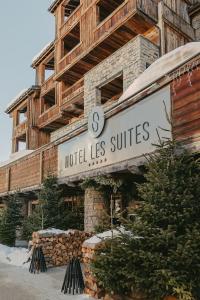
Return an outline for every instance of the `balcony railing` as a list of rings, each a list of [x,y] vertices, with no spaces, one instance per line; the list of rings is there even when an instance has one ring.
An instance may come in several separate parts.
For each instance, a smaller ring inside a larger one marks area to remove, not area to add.
[[[73,61],[81,55],[83,51],[82,43],[79,44],[71,51],[65,56],[64,57],[59,63],[58,66],[58,72],[62,71],[63,67],[64,68]]]
[[[84,79],[81,79],[72,86],[68,88],[63,92],[62,97],[62,104],[69,103],[71,102],[78,97],[78,96],[83,95],[84,89]]]
[[[15,137],[19,137],[26,133],[28,126],[27,121],[24,121],[24,122],[18,125],[17,126],[14,130],[14,135]]]
[[[65,22],[60,29],[60,36],[63,36],[67,34],[77,23],[80,19],[81,18],[82,6],[81,4],[68,18]]]
[[[56,106],[53,106],[39,116],[38,121],[38,127],[41,128],[45,127],[48,123],[49,124],[59,117],[60,110],[58,106],[54,105]]]
[[[57,72],[59,73],[65,70],[69,66],[74,64],[88,53],[92,48],[95,44],[96,46],[100,43],[108,36],[115,32],[119,27],[123,25],[129,20],[135,16],[137,16],[137,23],[138,21],[138,16],[140,16],[146,24],[150,24],[149,26],[156,23],[158,19],[158,5],[155,0],[126,0],[108,17],[95,28],[92,28],[89,30],[94,32],[90,35],[90,41],[87,36],[87,41],[84,40],[62,58],[58,64]],[[66,28],[62,27],[62,34],[66,33]],[[69,26],[69,19],[64,26]],[[141,33],[141,26],[138,27],[139,33]],[[75,14],[70,17],[75,19]],[[77,14],[80,12],[77,10]],[[93,4],[96,5],[96,3]]]
[[[46,94],[46,93],[54,88],[55,88],[54,74],[51,76],[42,84],[41,89],[41,94],[42,96]]]

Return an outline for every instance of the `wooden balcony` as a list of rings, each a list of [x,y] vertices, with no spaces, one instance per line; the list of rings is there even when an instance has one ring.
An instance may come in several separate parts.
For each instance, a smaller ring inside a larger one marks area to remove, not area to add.
[[[152,0],[137,0],[135,1],[125,1],[115,12],[115,13],[108,18],[103,22],[99,24],[99,25],[96,29],[94,35],[95,42],[103,39],[107,36],[113,33],[117,28],[123,24],[132,17],[137,21],[138,17],[142,17],[142,14],[146,15],[144,16],[145,20],[147,15],[150,19],[150,23],[152,26],[152,20],[157,21],[157,7]],[[142,26],[142,22],[141,24],[138,24],[138,26]],[[139,27],[138,30],[140,31]],[[139,33],[141,32],[136,32]]]
[[[82,10],[82,5],[80,5],[68,18],[62,26],[59,31],[60,36],[63,36],[67,34],[77,23],[78,22],[80,21]]]
[[[24,122],[15,127],[14,132],[14,137],[17,138],[21,136],[26,134],[28,128],[28,124],[27,121],[24,121]]]
[[[153,0],[125,0],[117,9],[98,25],[94,21],[94,4],[96,8],[97,1],[94,2],[90,10],[90,15],[87,10],[88,18],[88,23],[86,24],[84,17],[86,15],[81,16],[82,23],[81,30],[81,42],[58,62],[57,69],[57,73],[55,76],[56,80],[63,80],[61,79],[72,80],[73,77],[75,82],[81,78],[85,73],[121,47],[137,35],[144,33],[156,24],[158,20],[158,4]],[[75,19],[75,15],[71,15],[61,29],[63,35],[73,27],[69,25],[71,17],[74,21],[71,23],[75,24]],[[81,7],[76,11],[77,16],[80,20]],[[59,47],[59,43],[57,43],[57,47]]]
[[[69,117],[69,119],[71,119],[79,117],[84,113],[84,80],[83,78],[77,82],[72,86],[68,88],[63,92],[62,97],[61,111],[65,113],[65,115]]]
[[[59,106],[55,105],[40,115],[38,119],[38,125],[37,123],[38,128],[49,131],[53,131],[58,129],[63,126],[67,124],[68,120],[68,119],[65,115],[60,109]]]
[[[42,84],[41,89],[41,96],[43,96],[51,90],[55,88],[54,74],[51,76]]]
[[[83,97],[84,93],[84,80],[83,78],[77,82],[72,86],[66,89],[62,94],[62,105],[73,102],[74,99],[81,97]]]

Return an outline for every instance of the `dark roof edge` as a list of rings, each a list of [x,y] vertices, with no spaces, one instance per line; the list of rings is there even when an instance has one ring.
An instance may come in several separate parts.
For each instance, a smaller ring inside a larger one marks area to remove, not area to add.
[[[48,10],[50,13],[54,13],[59,4],[64,0],[55,0],[50,6],[48,9]]]

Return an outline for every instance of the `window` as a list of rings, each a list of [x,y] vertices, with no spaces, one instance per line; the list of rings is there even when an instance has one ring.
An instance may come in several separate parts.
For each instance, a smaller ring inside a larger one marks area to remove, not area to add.
[[[47,93],[47,94],[43,96],[42,101],[41,109],[41,113],[43,113],[47,110],[54,106],[56,104],[55,89],[52,89],[52,90]]]
[[[44,64],[45,68],[45,72],[44,77],[45,81],[51,76],[54,74],[55,66],[54,52],[52,53],[51,53],[50,57],[46,60]]]
[[[97,22],[98,24],[102,22],[104,20],[116,10],[124,1],[125,0],[100,0],[97,4]]]
[[[25,150],[26,150],[26,135],[25,135],[21,137],[17,140],[17,151],[19,152]]]
[[[27,106],[24,106],[24,107],[18,110],[18,116],[17,125],[18,125],[26,121],[27,119]]]
[[[49,78],[54,74],[54,70],[46,69],[45,70],[45,81]]]
[[[111,81],[107,83],[99,88],[100,92],[101,100],[101,104],[104,104],[108,102],[115,101],[119,99],[123,92],[123,76],[121,73],[121,75],[117,77]]]
[[[71,31],[71,32],[67,34],[65,38],[63,40],[63,52],[64,56],[77,46],[80,42],[80,23],[78,23]]]
[[[65,19],[66,21],[69,17],[76,9],[80,4],[80,0],[69,0],[67,4],[65,5],[64,10],[65,14],[64,12]]]

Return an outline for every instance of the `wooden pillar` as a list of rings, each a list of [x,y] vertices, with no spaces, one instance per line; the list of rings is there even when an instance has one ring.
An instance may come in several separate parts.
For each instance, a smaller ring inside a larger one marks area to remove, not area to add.
[[[65,15],[64,7],[63,5],[59,5],[57,9],[56,10],[55,14],[56,22],[55,21],[56,25],[56,37],[59,37],[60,35],[60,29],[64,22],[64,13]]]
[[[36,85],[42,85],[44,83],[45,79],[45,66],[44,64],[40,64],[36,69]]]

